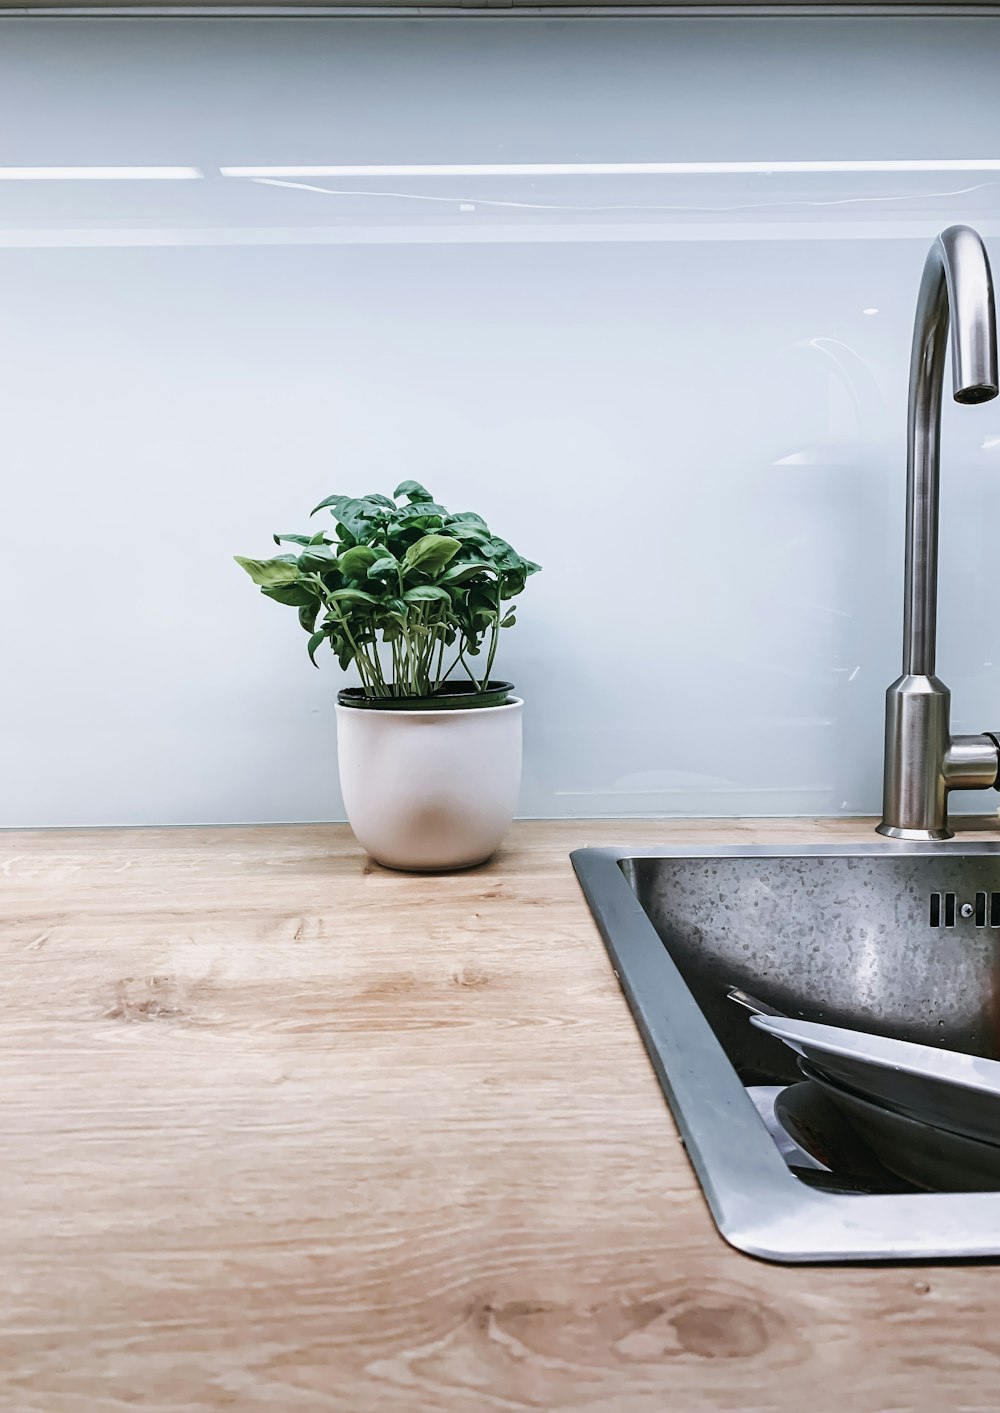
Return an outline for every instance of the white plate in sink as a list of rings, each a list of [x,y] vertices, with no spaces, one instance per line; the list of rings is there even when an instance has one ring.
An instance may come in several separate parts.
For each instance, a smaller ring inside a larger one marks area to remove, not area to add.
[[[788,1045],[824,1076],[893,1111],[957,1134],[1000,1146],[1000,1062],[957,1052],[792,1018],[752,1015],[750,1023]]]

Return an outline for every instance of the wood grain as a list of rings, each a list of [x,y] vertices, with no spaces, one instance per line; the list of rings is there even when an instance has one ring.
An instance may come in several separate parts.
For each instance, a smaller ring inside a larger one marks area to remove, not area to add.
[[[766,1266],[729,1250],[715,1231],[567,860],[578,844],[866,836],[870,824],[846,821],[521,823],[495,863],[455,877],[409,878],[372,865],[341,826],[35,832],[0,835],[2,1148],[0,1154],[0,1408],[11,1413],[238,1410],[242,1413],[448,1413],[574,1409],[594,1413],[991,1411],[1000,1406],[1000,1276],[990,1264],[798,1269]]]

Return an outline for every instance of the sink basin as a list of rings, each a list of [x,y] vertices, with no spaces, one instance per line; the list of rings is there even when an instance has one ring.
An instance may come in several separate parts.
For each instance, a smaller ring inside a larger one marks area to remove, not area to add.
[[[1000,842],[930,844],[875,840],[867,844],[579,850],[571,857],[717,1224],[733,1246],[764,1258],[790,1262],[1000,1255],[1000,1190],[973,1194],[820,1190],[796,1175],[759,1112],[754,1093],[800,1079],[794,1056],[784,1045],[749,1025],[746,1012],[725,998],[734,983],[792,1015],[1000,1058]]]

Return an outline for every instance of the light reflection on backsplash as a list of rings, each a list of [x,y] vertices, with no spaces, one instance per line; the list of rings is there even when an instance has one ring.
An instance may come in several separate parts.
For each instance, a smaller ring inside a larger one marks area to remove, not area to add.
[[[291,614],[254,596],[229,556],[262,551],[327,492],[385,490],[413,475],[457,508],[476,508],[542,565],[497,662],[527,699],[524,815],[799,814],[876,811],[880,798],[882,697],[900,662],[906,382],[913,311],[925,249],[938,230],[960,219],[975,224],[1000,263],[1000,21],[989,19],[506,19],[0,20],[0,360],[8,582],[18,593],[4,626],[4,662],[17,689],[0,697],[4,825],[338,818],[332,701],[339,675],[311,670]],[[1000,728],[1000,629],[992,620],[1000,513],[1000,411],[988,404],[944,411],[940,671],[953,690],[955,732]]]

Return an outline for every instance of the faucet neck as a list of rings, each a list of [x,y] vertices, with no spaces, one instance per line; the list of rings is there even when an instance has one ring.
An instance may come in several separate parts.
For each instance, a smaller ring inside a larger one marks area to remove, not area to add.
[[[939,239],[928,252],[919,293],[911,354],[908,407],[903,669],[905,676],[932,676],[935,671],[939,521],[940,422],[944,365],[949,323],[948,293]]]
[[[967,226],[953,226],[944,231],[933,243],[926,259],[917,304],[911,355],[908,411],[903,674],[932,677],[936,667],[936,642],[941,404],[947,343],[950,325],[955,400],[964,403],[982,402],[997,395],[997,356],[993,288],[987,256],[979,235]]]

